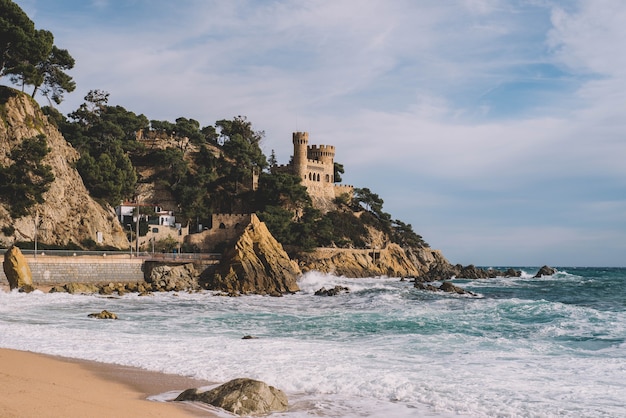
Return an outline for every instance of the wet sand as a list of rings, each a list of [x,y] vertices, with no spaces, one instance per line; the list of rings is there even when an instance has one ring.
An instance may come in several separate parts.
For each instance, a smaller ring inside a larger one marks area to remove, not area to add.
[[[130,367],[78,360],[0,348],[0,416],[6,418],[42,417],[91,418],[128,417],[216,417],[210,411],[190,404],[149,401],[147,397],[171,391],[182,391],[189,388],[209,385],[211,383],[174,375],[163,374]]]

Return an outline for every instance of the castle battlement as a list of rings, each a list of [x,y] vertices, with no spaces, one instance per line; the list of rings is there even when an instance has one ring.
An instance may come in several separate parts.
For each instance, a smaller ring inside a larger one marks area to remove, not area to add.
[[[309,165],[323,167],[326,165],[325,163],[319,160],[315,159],[308,159],[307,162]]]
[[[309,146],[308,147],[308,151],[311,152],[328,152],[334,154],[335,152],[335,146],[329,145],[311,145]]]

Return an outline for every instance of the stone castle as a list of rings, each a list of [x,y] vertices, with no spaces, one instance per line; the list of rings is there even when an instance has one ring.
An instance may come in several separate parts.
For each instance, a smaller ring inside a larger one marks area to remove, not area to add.
[[[302,184],[306,187],[315,207],[322,210],[329,209],[332,202],[335,198],[345,194],[352,198],[353,190],[353,186],[335,184],[334,165],[335,147],[331,145],[308,145],[309,135],[307,132],[293,132],[292,139],[294,149],[293,154],[293,158],[290,164],[274,167],[273,170],[279,172],[288,172],[301,178]]]

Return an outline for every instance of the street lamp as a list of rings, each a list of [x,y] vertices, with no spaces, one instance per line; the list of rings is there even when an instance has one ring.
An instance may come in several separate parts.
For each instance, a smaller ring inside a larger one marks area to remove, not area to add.
[[[132,258],[132,224],[126,224],[129,230],[129,244],[130,254],[130,258]]]

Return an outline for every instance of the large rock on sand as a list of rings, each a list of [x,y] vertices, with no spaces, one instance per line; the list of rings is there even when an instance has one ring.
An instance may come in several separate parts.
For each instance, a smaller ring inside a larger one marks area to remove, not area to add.
[[[201,279],[205,288],[227,292],[231,294],[243,293],[266,294],[278,296],[283,294],[296,292],[300,290],[296,282],[301,273],[297,264],[291,260],[281,245],[271,234],[264,223],[259,221],[256,215],[252,215],[250,224],[246,227],[234,246],[226,251],[215,274]]]
[[[221,408],[238,415],[264,415],[269,413],[286,411],[288,406],[288,400],[286,395],[280,390],[263,382],[251,379],[243,378],[239,378],[230,381],[216,388],[203,392],[198,392],[198,389],[189,389],[181,393],[174,401],[190,401],[206,403]]]
[[[19,248],[15,246],[11,246],[4,255],[3,268],[11,290],[16,289],[27,292],[34,290],[31,270],[26,259]]]

